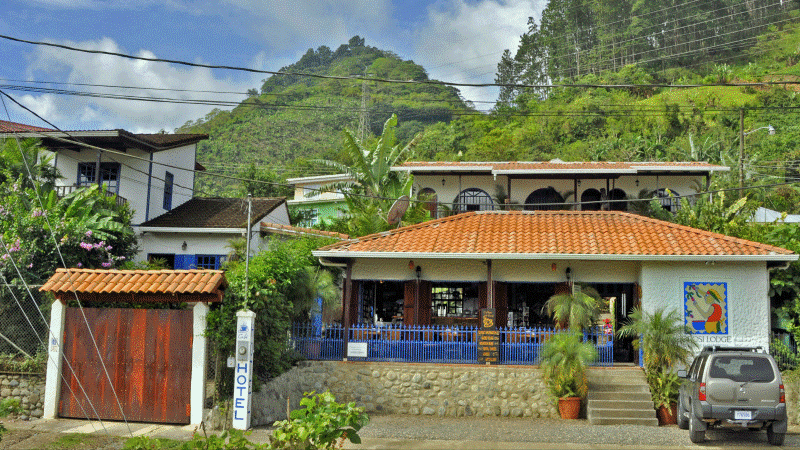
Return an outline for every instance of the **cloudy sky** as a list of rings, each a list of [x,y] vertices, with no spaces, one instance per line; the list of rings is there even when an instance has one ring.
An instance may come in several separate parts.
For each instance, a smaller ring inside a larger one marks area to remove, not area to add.
[[[273,0],[4,0],[0,16],[0,34],[16,38],[150,57],[275,71],[297,60],[309,49],[325,45],[334,50],[355,35],[365,38],[368,45],[392,51],[425,67],[431,78],[451,82],[491,82],[503,49],[515,49],[530,15],[538,19],[547,0],[296,0],[292,2]],[[21,90],[19,86],[53,88],[106,94],[242,101],[248,89],[259,88],[266,75],[130,60],[117,57],[76,52],[0,39],[0,83],[2,90],[61,129],[99,129],[122,128],[135,132],[168,131],[207,114],[213,106],[162,103],[62,95]],[[47,125],[6,99],[0,110],[0,119],[43,126]],[[497,90],[493,88],[461,88],[463,97],[476,102],[496,100]],[[102,87],[89,85],[145,87],[151,90]],[[478,103],[482,109],[492,105]]]

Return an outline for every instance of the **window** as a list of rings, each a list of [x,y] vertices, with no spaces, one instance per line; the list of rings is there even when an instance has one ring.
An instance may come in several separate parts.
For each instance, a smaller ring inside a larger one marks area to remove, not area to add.
[[[205,269],[220,270],[221,265],[225,258],[224,256],[216,255],[196,255],[196,259],[195,268],[200,269]]]
[[[469,188],[461,192],[454,200],[453,209],[458,212],[475,211],[494,210],[493,202],[488,193],[478,188]]]
[[[120,163],[101,163],[100,168],[100,175],[101,181],[107,191],[115,194],[119,193]],[[78,164],[78,169],[77,182],[78,186],[89,186],[96,183],[96,163],[90,162],[83,162]]]
[[[673,213],[677,212],[680,207],[680,195],[678,192],[671,189],[666,189],[662,188],[655,191],[652,197],[657,199],[665,211]]]
[[[601,210],[602,204],[602,194],[598,189],[591,188],[584,191],[581,195],[581,210],[586,211],[597,211]]]
[[[163,208],[168,211],[172,209],[172,204],[174,176],[171,172],[166,172],[164,182],[165,180],[164,191],[163,204]]]
[[[430,214],[431,218],[438,218],[438,197],[434,189],[428,188],[424,188],[419,192],[418,198],[425,201],[424,207]]]
[[[564,203],[564,197],[551,187],[534,190],[525,200],[524,210],[554,210],[565,209],[561,204]]]
[[[448,285],[440,285],[432,287],[431,298],[431,317],[477,317],[479,308],[478,301],[478,292],[477,285],[467,284],[461,284],[460,286]]]

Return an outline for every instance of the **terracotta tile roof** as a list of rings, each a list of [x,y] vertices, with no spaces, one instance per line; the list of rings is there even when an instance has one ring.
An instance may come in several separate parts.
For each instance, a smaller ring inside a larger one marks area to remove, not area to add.
[[[222,271],[216,270],[129,270],[69,269],[59,268],[40,289],[40,291],[57,293],[108,294],[214,294],[227,287],[227,281]]]
[[[330,231],[326,231],[309,228],[298,227],[287,225],[278,224],[265,222],[261,222],[261,232],[289,235],[297,235],[299,236],[308,235],[320,237],[327,237],[342,240],[350,239],[350,235]]]
[[[52,129],[45,128],[34,126],[1,120],[0,121],[0,132],[5,133],[31,132],[44,131],[55,131]]]
[[[617,173],[635,173],[677,171],[730,171],[729,167],[711,164],[706,162],[568,162],[557,160],[537,162],[465,162],[433,161],[429,162],[419,161],[408,161],[391,169],[396,171],[429,172],[483,172],[497,174],[530,173],[600,173],[604,172]]]
[[[248,213],[247,200],[239,198],[209,198],[195,197],[170,211],[141,224],[140,227],[211,228],[245,228]],[[252,198],[251,225],[256,224],[262,219],[285,202],[285,198]]]
[[[533,259],[557,255],[578,255],[590,259],[685,259],[713,257],[720,259],[776,260],[785,261],[797,259],[797,255],[786,249],[726,236],[624,212],[606,211],[537,211],[533,212],[511,211],[486,211],[482,212],[470,212],[330,245],[316,250],[313,255],[324,257],[393,257],[400,253],[432,258],[445,257],[477,258],[492,254],[494,258],[518,259],[523,258]]]

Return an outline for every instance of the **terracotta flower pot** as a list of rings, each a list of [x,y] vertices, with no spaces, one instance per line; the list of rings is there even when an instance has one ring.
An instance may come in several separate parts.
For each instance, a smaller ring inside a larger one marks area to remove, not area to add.
[[[659,426],[661,426],[673,424],[677,424],[677,403],[671,403],[669,408],[662,406],[657,409],[657,415]]]
[[[579,417],[581,405],[581,397],[563,397],[558,399],[558,407],[560,415],[562,419],[576,419]]]

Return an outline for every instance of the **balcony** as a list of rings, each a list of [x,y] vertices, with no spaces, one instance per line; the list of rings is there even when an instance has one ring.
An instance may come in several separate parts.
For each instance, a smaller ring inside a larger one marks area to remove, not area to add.
[[[54,188],[58,197],[62,198],[81,188],[86,186],[69,185],[71,186],[57,186]],[[106,197],[115,197],[117,206],[122,206],[128,203],[127,199],[120,196],[113,192],[108,191],[104,191]]]

